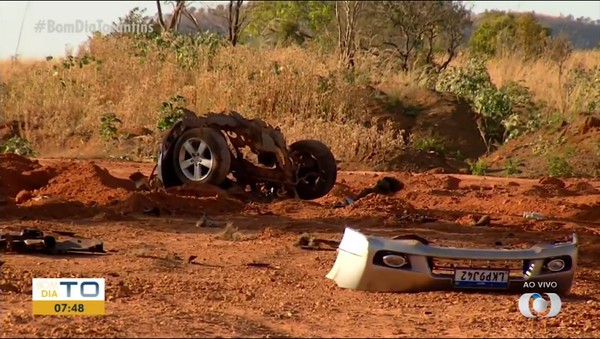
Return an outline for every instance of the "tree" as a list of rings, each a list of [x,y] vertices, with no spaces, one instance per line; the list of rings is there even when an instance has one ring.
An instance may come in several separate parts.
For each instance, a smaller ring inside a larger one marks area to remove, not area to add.
[[[355,64],[354,60],[357,49],[356,40],[356,23],[362,8],[363,2],[359,1],[339,1],[335,3],[335,12],[338,28],[338,45],[341,61],[347,68],[353,68]]]
[[[362,35],[369,36],[371,46],[376,46],[381,50],[393,52],[398,58],[402,69],[407,70],[415,66],[432,65],[439,69],[446,68],[454,57],[463,37],[463,32],[470,24],[469,11],[462,1],[380,1],[366,3],[370,5],[365,14],[360,27],[366,28]],[[446,53],[446,58],[440,65],[436,62],[434,57],[436,53],[442,52]]]
[[[541,25],[535,17],[534,14],[526,13],[525,14],[517,15],[515,19],[515,36],[516,40],[515,43],[517,50],[521,51],[527,56],[539,56],[544,53],[546,40],[551,36],[551,30],[548,28]]]
[[[275,44],[301,44],[309,40],[312,40],[327,36],[330,27],[334,21],[335,2],[329,1],[253,1],[248,7],[250,19],[246,32],[252,37],[266,39]]]
[[[243,26],[245,22],[245,17],[240,17],[241,9],[244,2],[243,0],[230,0],[228,7],[228,39],[232,46],[236,46]]]
[[[427,36],[429,48],[426,60],[426,64],[433,64],[441,70],[446,69],[457,53],[458,48],[463,43],[464,32],[472,23],[470,16],[470,10],[463,2],[457,1],[446,1],[437,7],[435,15],[439,15],[437,22],[428,27],[430,33]],[[444,49],[446,56],[445,60],[439,65],[432,60],[433,47],[436,43],[436,39],[438,39],[437,43],[440,48]]]
[[[179,27],[181,20],[182,15],[184,15],[195,25],[197,32],[199,29],[199,25],[197,21],[193,15],[188,11],[186,1],[182,0],[177,0],[173,2],[164,2],[174,4],[174,9],[170,20],[168,25],[165,23],[162,10],[161,2],[158,0],[156,1],[157,9],[158,19],[160,27],[162,32],[177,31]]]
[[[539,23],[533,14],[529,13],[519,14],[500,12],[502,11],[494,11],[484,14],[479,26],[473,33],[468,43],[470,50],[474,53],[490,57],[495,56],[505,51],[511,53],[520,52],[526,57],[537,57],[541,56],[544,50],[546,40],[550,35],[550,30]]]
[[[126,16],[118,18],[117,22],[113,22],[113,27],[114,31],[108,35],[110,36],[116,36],[142,34],[151,34],[157,29],[156,24],[151,17],[145,15],[146,9],[141,9],[138,7],[136,7],[129,11],[129,12]]]

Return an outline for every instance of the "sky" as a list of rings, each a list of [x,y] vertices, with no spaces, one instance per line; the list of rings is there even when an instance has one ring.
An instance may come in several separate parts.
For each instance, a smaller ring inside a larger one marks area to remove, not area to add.
[[[34,1],[0,1],[0,59],[6,59],[17,54],[22,58],[42,58],[50,55],[55,56],[65,56],[65,51],[70,48],[74,50],[95,30],[104,29],[135,7],[147,9],[146,14],[153,15],[156,11],[156,1]],[[509,11],[524,12],[534,11],[537,13],[558,16],[562,14],[577,17],[589,17],[594,20],[600,19],[600,1],[470,1],[476,13],[494,9]],[[197,7],[206,6],[214,6],[225,2],[221,1],[194,1],[191,5]],[[168,11],[170,6],[163,6],[163,11]],[[139,30],[148,28],[141,26]]]

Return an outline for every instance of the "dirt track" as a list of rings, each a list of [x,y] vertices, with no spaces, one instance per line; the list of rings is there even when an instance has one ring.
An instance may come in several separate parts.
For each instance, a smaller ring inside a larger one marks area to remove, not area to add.
[[[256,337],[566,337],[598,337],[600,333],[600,263],[600,183],[567,182],[566,188],[540,184],[536,181],[461,176],[458,187],[444,175],[396,173],[340,173],[336,187],[328,196],[314,202],[282,201],[268,205],[204,198],[141,197],[130,192],[130,187],[90,164],[83,163],[73,171],[55,177],[47,186],[33,193],[51,198],[14,205],[0,205],[2,228],[38,227],[43,230],[77,231],[78,235],[100,237],[111,252],[106,256],[68,258],[6,255],[0,291],[2,310],[2,337],[157,337],[251,336]],[[301,233],[310,232],[320,238],[339,240],[345,224],[367,233],[391,235],[416,233],[440,244],[463,246],[492,247],[499,241],[505,246],[519,246],[563,237],[572,232],[579,233],[581,243],[578,272],[572,294],[564,298],[561,314],[555,319],[526,319],[516,310],[518,295],[466,293],[374,294],[340,289],[324,277],[332,266],[336,251],[307,251],[294,246]],[[103,277],[107,279],[107,316],[94,318],[31,316],[31,277]],[[392,197],[369,196],[347,208],[331,209],[333,203],[374,183],[384,175],[395,176],[405,184],[405,189]],[[195,227],[203,211],[214,221],[231,221],[242,234],[234,240],[220,240],[213,235],[222,229]],[[96,162],[98,166],[108,168],[112,175],[123,178],[138,170],[149,175],[151,164]],[[524,221],[521,213],[531,210],[547,215],[551,221]],[[401,219],[402,214],[434,216],[437,222],[421,223]],[[471,226],[472,216],[488,214],[493,218],[491,226]],[[153,204],[164,211],[159,217],[144,215],[142,211]],[[65,162],[49,159],[41,164],[61,168]],[[268,263],[267,267],[248,266],[252,262]],[[191,264],[186,261],[192,255],[197,257]],[[36,171],[48,173],[47,167]]]

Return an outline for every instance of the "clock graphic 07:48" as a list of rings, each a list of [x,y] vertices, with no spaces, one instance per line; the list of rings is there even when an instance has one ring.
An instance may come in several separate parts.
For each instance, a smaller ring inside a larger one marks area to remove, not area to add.
[[[75,303],[71,304],[63,303],[56,303],[54,306],[54,311],[57,313],[84,313],[85,311],[85,305],[81,303]]]

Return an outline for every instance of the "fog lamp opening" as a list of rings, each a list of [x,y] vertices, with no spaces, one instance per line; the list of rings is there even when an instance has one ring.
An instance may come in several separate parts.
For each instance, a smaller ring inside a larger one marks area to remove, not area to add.
[[[553,272],[557,272],[561,271],[565,268],[566,264],[564,260],[562,259],[552,259],[546,265],[549,271]]]
[[[403,256],[391,254],[390,254],[383,256],[382,261],[388,266],[394,268],[400,268],[404,266],[408,263],[407,259]]]

